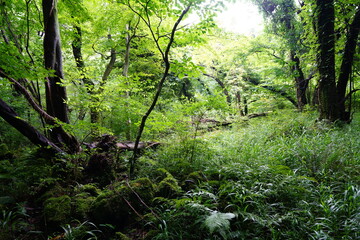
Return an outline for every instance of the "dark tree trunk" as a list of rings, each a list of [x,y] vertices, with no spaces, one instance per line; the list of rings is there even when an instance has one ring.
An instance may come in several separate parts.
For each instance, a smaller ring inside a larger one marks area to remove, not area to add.
[[[55,0],[43,0],[42,4],[43,8],[44,22],[45,31],[44,42],[44,60],[46,69],[54,71],[54,75],[47,78],[46,87],[47,112],[51,115],[57,118],[61,121],[65,123],[69,123],[67,106],[65,101],[67,100],[66,89],[62,84],[61,79],[63,78],[62,61],[62,55],[61,51],[60,38],[59,25],[57,17],[57,7],[56,9],[57,1]]]
[[[62,66],[62,54],[61,50],[59,26],[57,15],[57,0],[43,0],[42,2],[44,21],[45,33],[43,45],[44,49],[44,61],[46,69],[53,71],[53,74],[46,78],[46,102],[47,112],[61,122],[65,123],[69,123],[68,112],[66,101],[67,99],[66,88],[62,84],[63,73]],[[60,146],[66,145],[71,152],[77,152],[79,149],[79,145],[77,141],[74,137],[64,133],[63,128],[54,126],[50,132],[49,130],[52,141],[56,144]],[[53,126],[54,122],[47,122]]]
[[[348,84],[352,70],[353,60],[354,62],[354,56],[357,44],[358,37],[360,30],[360,5],[358,8],[351,24],[347,35],[345,48],[341,65],[340,72],[337,85],[337,94],[339,105],[340,119],[344,121],[349,121],[350,114],[347,114],[345,104],[345,100],[346,88]]]
[[[203,74],[206,76],[214,79],[218,84],[221,88],[223,92],[223,93],[226,97],[227,102],[230,106],[231,102],[231,97],[225,85],[220,79],[221,78],[217,77],[207,74]],[[211,68],[215,70],[216,71],[218,70],[214,67]],[[220,74],[222,74],[221,70],[219,73]]]
[[[244,111],[244,116],[248,115],[248,105],[247,98],[245,97],[243,97]]]
[[[14,110],[1,99],[0,100],[0,116],[11,125],[27,138],[34,144],[40,146],[45,147],[49,147],[56,152],[61,152],[63,151],[52,142],[44,136],[36,129],[20,117],[17,114]]]
[[[320,119],[327,119],[331,121],[339,120],[338,102],[336,90],[335,69],[335,44],[334,23],[335,19],[334,4],[334,0],[316,0],[317,8],[317,28],[319,48],[317,60],[320,77],[318,88],[319,94],[319,105]]]
[[[294,70],[295,76],[295,81],[297,101],[297,105],[298,109],[302,110],[305,105],[309,103],[306,96],[306,92],[308,88],[309,80],[310,79],[305,79],[304,74],[300,65],[300,59],[297,57],[295,52],[291,51],[290,56],[291,54],[291,60],[292,60],[294,64],[292,67],[293,72]]]
[[[83,59],[82,52],[82,32],[81,27],[77,26],[74,27],[75,31],[75,36],[73,41],[72,43],[72,47],[73,55],[75,59],[76,65],[82,77],[82,82],[85,86],[87,93],[91,96],[95,94],[95,84],[86,76],[85,67],[85,63]],[[93,107],[93,104],[91,104],[90,109],[91,122],[96,123],[98,118],[97,114],[98,115],[96,107]],[[85,116],[86,112],[85,110],[81,110],[80,114],[79,115],[79,119],[83,120]]]
[[[240,116],[244,116],[245,115],[243,110],[242,108],[241,95],[240,91],[237,91],[235,95],[238,106]]]

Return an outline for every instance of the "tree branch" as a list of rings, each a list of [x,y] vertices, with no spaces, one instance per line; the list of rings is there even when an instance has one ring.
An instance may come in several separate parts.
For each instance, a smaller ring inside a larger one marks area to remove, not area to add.
[[[141,121],[136,139],[134,149],[133,156],[130,162],[130,178],[133,174],[135,169],[135,164],[139,154],[139,150],[138,148],[139,144],[147,119],[153,110],[157,102],[161,92],[164,83],[168,75],[169,69],[170,69],[169,54],[172,45],[174,41],[175,34],[178,26],[188,11],[189,11],[192,4],[190,3],[182,12],[181,14],[175,23],[172,29],[170,38],[166,48],[165,52],[163,52],[159,45],[157,41],[156,42],[158,49],[162,54],[164,63],[165,63],[165,67],[163,75],[161,80],[160,81],[152,103],[151,105],[147,111],[143,116]],[[154,34],[151,28],[151,26],[148,26],[150,31],[151,31],[153,36],[154,38]],[[156,39],[155,37],[154,40]]]

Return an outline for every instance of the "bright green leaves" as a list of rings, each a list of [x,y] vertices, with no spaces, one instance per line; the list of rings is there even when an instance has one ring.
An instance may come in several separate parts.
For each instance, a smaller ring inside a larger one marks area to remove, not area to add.
[[[206,227],[208,227],[210,231],[211,235],[212,234],[215,232],[219,232],[220,235],[225,239],[227,239],[227,233],[230,229],[230,220],[236,217],[236,215],[232,213],[223,213],[215,211],[213,212],[212,212],[210,216],[206,218],[205,223]]]

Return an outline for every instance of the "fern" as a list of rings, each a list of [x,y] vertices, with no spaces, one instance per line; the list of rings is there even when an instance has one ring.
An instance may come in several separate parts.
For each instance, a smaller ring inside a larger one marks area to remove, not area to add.
[[[217,232],[225,239],[227,239],[227,233],[229,232],[230,228],[230,220],[236,217],[236,215],[232,213],[222,213],[217,211],[213,211],[210,216],[207,217],[205,221],[205,226],[209,229],[211,234],[215,233],[213,232]]]

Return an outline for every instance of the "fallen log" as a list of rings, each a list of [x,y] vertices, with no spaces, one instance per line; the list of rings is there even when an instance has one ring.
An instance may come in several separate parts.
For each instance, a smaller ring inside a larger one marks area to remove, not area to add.
[[[126,141],[124,142],[118,142],[116,143],[116,147],[119,149],[133,151],[135,146],[135,142],[130,141]],[[152,148],[154,149],[158,147],[161,143],[157,142],[139,142],[138,149],[145,149]]]
[[[131,141],[124,141],[118,142],[115,136],[109,135],[104,135],[99,138],[99,141],[97,141],[90,143],[84,143],[85,146],[89,149],[98,149],[98,151],[103,152],[107,152],[111,149],[116,150],[122,150],[133,151],[135,147],[135,142]],[[150,148],[154,149],[162,143],[156,142],[140,142],[138,146],[138,149],[146,149]]]
[[[247,117],[250,119],[258,117],[266,116],[269,114],[265,112],[263,113],[259,113],[249,114]]]

